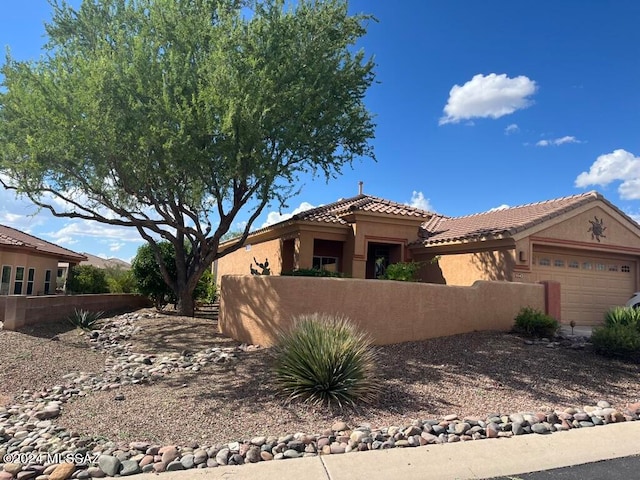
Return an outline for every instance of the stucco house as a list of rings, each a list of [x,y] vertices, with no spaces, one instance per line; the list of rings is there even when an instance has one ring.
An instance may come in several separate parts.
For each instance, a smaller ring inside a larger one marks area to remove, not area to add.
[[[7,295],[42,295],[55,293],[58,268],[58,262],[64,262],[73,266],[86,259],[83,255],[7,226],[0,225],[0,296]]]
[[[514,282],[535,282],[553,280],[561,283],[562,323],[573,321],[581,325],[601,324],[605,312],[612,306],[624,304],[639,285],[640,226],[600,194],[592,192],[461,217],[450,217],[418,209],[373,196],[362,194],[300,213],[287,220],[252,232],[242,248],[218,260],[214,266],[217,282],[226,274],[249,274],[254,258],[260,262],[268,259],[272,275],[297,269],[314,268],[335,270],[354,278],[377,278],[376,266],[411,260],[425,262],[421,272],[421,281],[451,285],[471,285],[477,280],[498,280]]]

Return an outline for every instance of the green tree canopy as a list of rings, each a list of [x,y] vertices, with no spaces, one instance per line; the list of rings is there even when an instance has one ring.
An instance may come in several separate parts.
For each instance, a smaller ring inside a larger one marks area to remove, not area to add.
[[[297,191],[300,174],[313,173],[330,178],[359,156],[374,156],[369,142],[374,133],[374,123],[364,104],[364,95],[374,79],[373,61],[352,47],[365,32],[369,15],[349,15],[346,0],[300,0],[292,4],[277,0],[84,0],[77,11],[61,0],[52,0],[53,19],[47,26],[46,55],[34,62],[19,62],[7,55],[0,96],[0,182],[56,216],[93,220],[107,224],[134,227],[151,246],[163,278],[177,298],[180,313],[193,313],[192,294],[202,273],[216,259],[241,247],[254,221],[268,204],[281,205]],[[219,250],[220,241],[244,206],[249,217],[241,238]],[[158,245],[160,238],[172,243],[176,252],[176,274],[172,277]]]
[[[76,265],[71,268],[71,273],[67,281],[67,290],[72,293],[79,294],[94,294],[109,293],[109,287],[105,271],[93,265]]]

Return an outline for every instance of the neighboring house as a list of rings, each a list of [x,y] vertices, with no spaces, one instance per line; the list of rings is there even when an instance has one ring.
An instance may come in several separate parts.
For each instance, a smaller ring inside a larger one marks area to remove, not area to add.
[[[83,255],[72,251],[10,227],[0,225],[0,295],[39,295],[56,293],[56,276],[59,261],[65,262],[72,266],[86,259]]]
[[[130,270],[132,265],[123,260],[116,258],[110,258],[106,259],[83,251],[82,254],[85,258],[85,260],[81,261],[79,265],[91,265],[103,269]],[[57,275],[56,281],[58,290],[66,291],[66,281],[68,276],[69,266],[69,262],[58,262]]]
[[[422,281],[452,285],[470,285],[477,280],[497,280],[521,282],[558,281],[561,285],[562,321],[586,325],[601,324],[605,312],[612,306],[623,305],[639,287],[640,226],[596,191],[582,194],[462,217],[452,218],[363,194],[300,213],[287,220],[252,232],[245,243],[245,247],[219,259],[214,266],[217,282],[225,274],[248,274],[255,258],[259,262],[269,261],[272,275],[297,269],[318,268],[338,271],[354,278],[377,278],[377,268],[401,261],[425,261],[421,274]]]

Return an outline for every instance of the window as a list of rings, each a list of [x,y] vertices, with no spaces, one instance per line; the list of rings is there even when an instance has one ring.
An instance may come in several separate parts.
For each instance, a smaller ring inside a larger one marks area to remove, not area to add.
[[[50,270],[46,270],[45,273],[44,293],[47,294],[51,293],[50,292],[51,280],[51,275],[52,271]]]
[[[565,261],[561,259],[555,259],[554,262],[554,266],[557,267],[564,267],[565,265]]]
[[[27,295],[31,295],[33,294],[33,290],[35,273],[35,269],[33,268],[29,268],[28,270],[27,283],[27,289],[26,293]]]
[[[621,268],[621,272],[628,273],[630,273],[630,266],[628,265],[622,265]]]
[[[550,266],[551,264],[551,263],[550,259],[546,258],[540,258],[539,263],[539,265],[544,266]]]
[[[608,266],[608,271],[612,272],[616,272],[620,270],[619,269],[618,265],[612,264]]]
[[[9,294],[12,266],[2,266],[2,272],[0,286],[0,295],[7,295]]]
[[[601,271],[605,271],[606,269],[606,265],[597,263],[599,264],[596,264],[596,270]]]
[[[313,268],[319,270],[323,270],[333,272],[338,272],[338,258],[334,257],[314,256],[313,259]]]
[[[568,268],[577,269],[581,268],[580,267],[580,265],[578,261],[573,260],[568,262]]]
[[[16,295],[20,295],[22,294],[24,279],[24,274],[25,268],[23,267],[16,267],[16,271],[15,275],[14,286],[13,294]]]
[[[591,262],[584,262],[582,268],[585,270],[592,270],[593,268],[593,266]]]

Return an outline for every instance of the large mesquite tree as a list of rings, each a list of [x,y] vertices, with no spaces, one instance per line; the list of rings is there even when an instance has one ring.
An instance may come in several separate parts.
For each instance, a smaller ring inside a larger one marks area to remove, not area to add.
[[[346,0],[299,0],[292,4],[277,0],[84,0],[77,11],[60,0],[52,0],[53,19],[47,26],[46,55],[33,62],[14,61],[9,54],[1,70],[3,78],[0,90],[0,182],[54,215],[135,228],[151,246],[165,281],[175,293],[181,314],[193,313],[193,291],[203,271],[216,259],[240,247],[255,220],[269,203],[279,205],[296,193],[298,175],[311,172],[330,178],[359,156],[374,156],[370,143],[375,127],[362,99],[374,79],[372,60],[353,48],[371,17],[348,14]],[[218,244],[242,209],[249,218],[242,236],[221,251]],[[172,243],[176,252],[175,269],[166,266],[157,243],[163,239]]]

